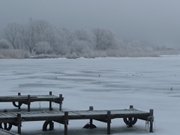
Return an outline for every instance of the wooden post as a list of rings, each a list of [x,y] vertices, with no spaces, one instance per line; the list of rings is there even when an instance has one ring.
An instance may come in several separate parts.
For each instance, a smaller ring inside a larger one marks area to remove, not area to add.
[[[63,98],[62,94],[59,94],[59,99],[60,101],[59,106],[59,110],[62,111],[62,106]]]
[[[153,117],[154,112],[153,109],[150,109],[150,117],[149,122],[150,120],[150,125],[149,132],[153,133],[151,132],[153,132],[153,127],[154,115]]]
[[[31,103],[30,99],[30,95],[28,95],[27,103],[28,107],[28,112],[30,112],[30,103]]]
[[[131,105],[130,104],[129,109],[133,109],[133,105]]]
[[[18,130],[18,134],[21,134],[21,127],[22,121],[21,114],[18,113],[17,116],[17,124]]]
[[[64,135],[68,135],[68,112],[65,112],[64,115]]]
[[[89,111],[93,111],[94,110],[93,106],[89,106]]]
[[[107,111],[107,134],[111,134],[111,111]]]
[[[90,127],[93,125],[93,119],[90,119],[90,123],[89,121]],[[90,106],[89,109],[89,111],[93,111],[94,110],[93,106]]]
[[[53,110],[52,107],[52,101],[49,101],[49,110]],[[52,91],[51,92],[50,90],[49,95],[52,96]]]
[[[83,128],[89,129],[93,129],[96,128],[96,125],[93,124],[93,118],[90,117],[89,119],[89,123],[86,124]],[[89,106],[89,111],[93,111],[94,110],[93,106]]]
[[[18,109],[21,109],[21,105],[19,101],[18,104]],[[19,91],[18,96],[21,96],[21,93]]]

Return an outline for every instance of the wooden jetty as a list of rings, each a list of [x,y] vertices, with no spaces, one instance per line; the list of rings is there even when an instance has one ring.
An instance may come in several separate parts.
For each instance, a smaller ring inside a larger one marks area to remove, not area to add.
[[[59,108],[61,111],[62,107],[62,103],[64,98],[63,97],[61,93],[59,96],[59,97],[54,95],[53,96],[51,91],[50,90],[49,95],[21,95],[21,93],[18,93],[18,95],[14,96],[15,95],[11,96],[0,96],[0,102],[12,102],[13,105],[19,109],[21,109],[22,104],[28,105],[27,106],[27,110],[30,111],[30,107],[32,102],[43,101],[48,101],[49,103],[49,110],[50,110],[54,109],[52,107],[52,102],[59,104]]]
[[[137,121],[139,119],[144,120],[149,122],[150,124],[149,132],[153,132],[153,111],[152,109],[148,112],[141,111],[133,108],[131,105],[129,109],[109,110],[93,110],[91,106],[89,110],[68,111],[50,110],[40,110],[28,112],[27,111],[11,112],[0,112],[0,118],[1,128],[3,128],[2,126],[3,124],[6,130],[10,130],[13,125],[17,127],[18,133],[21,134],[21,127],[23,123],[23,122],[34,121],[45,121],[43,125],[43,131],[49,130],[53,130],[54,128],[54,122],[56,122],[64,125],[64,135],[68,135],[68,122],[71,120],[75,120],[88,119],[89,123],[83,127],[86,128],[93,128],[97,127],[93,124],[93,120],[95,120],[103,122],[107,124],[107,134],[111,134],[111,123],[113,119],[119,118],[123,118],[123,119],[125,123],[128,127],[132,127]]]
[[[17,133],[21,135],[22,126],[24,122],[40,121],[44,121],[43,128],[42,126],[43,131],[52,130],[54,129],[54,122],[64,125],[64,135],[68,135],[68,124],[70,120],[80,120],[84,119],[90,121],[83,127],[86,128],[91,129],[96,128],[96,127],[93,122],[94,120],[102,122],[107,124],[107,134],[111,134],[111,123],[113,119],[117,119],[119,118],[123,119],[125,124],[129,127],[133,127],[136,123],[138,119],[143,120],[149,122],[149,132],[153,132],[153,124],[154,118],[153,113],[153,109],[150,109],[148,112],[135,109],[132,105],[127,109],[105,110],[94,110],[92,106],[90,106],[88,110],[84,110],[64,111],[62,108],[63,97],[61,93],[59,96],[52,95],[52,92],[49,92],[49,95],[23,95],[19,94],[15,96],[0,96],[0,102],[12,102],[14,106],[18,108],[19,109],[9,110],[5,109],[0,111],[0,128],[6,130],[11,130],[12,126],[16,126],[17,128]],[[38,109],[30,108],[31,102],[35,102],[38,101],[48,101],[49,103],[49,107],[44,109]],[[60,107],[59,109],[55,108],[52,108],[52,102],[58,103]],[[20,105],[24,104],[28,106],[28,109],[22,109]]]

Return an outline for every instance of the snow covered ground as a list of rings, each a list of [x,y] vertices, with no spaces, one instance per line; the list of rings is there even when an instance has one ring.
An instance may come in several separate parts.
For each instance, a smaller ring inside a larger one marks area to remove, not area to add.
[[[48,94],[49,90],[56,94],[63,94],[65,98],[63,108],[68,110],[87,109],[92,105],[96,109],[122,109],[127,108],[133,104],[135,108],[147,111],[151,108],[155,111],[154,133],[151,135],[178,135],[180,122],[179,118],[180,110],[180,56],[162,56],[164,57],[128,58],[105,58],[87,59],[83,58],[75,59],[9,59],[11,60],[3,59],[0,60],[0,89],[1,95],[14,95],[18,92],[22,92],[22,94]],[[127,128],[121,119],[112,120],[112,135],[145,135],[150,134],[148,131],[148,125],[143,121],[138,121],[136,125],[132,128]],[[81,128],[89,121],[70,121],[69,126],[69,135],[106,135],[106,124],[94,121],[98,127],[97,129],[89,130]],[[41,132],[42,122],[27,122],[23,124],[22,131],[23,135],[55,135],[62,134],[63,130],[63,126],[55,123],[55,130],[50,132]],[[10,103],[0,103],[1,109],[13,107]],[[34,107],[46,107],[47,103],[33,103]],[[12,128],[15,133],[17,128]]]

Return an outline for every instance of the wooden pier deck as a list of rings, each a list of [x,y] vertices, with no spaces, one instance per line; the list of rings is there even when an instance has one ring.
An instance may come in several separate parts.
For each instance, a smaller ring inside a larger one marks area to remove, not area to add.
[[[62,103],[64,99],[61,93],[59,96],[52,95],[52,92],[49,92],[49,95],[21,95],[21,93],[17,93],[19,94],[15,96],[0,96],[0,102],[12,102],[15,107],[18,107],[15,109],[4,109],[0,110],[0,129],[8,130],[8,131],[11,130],[12,126],[16,126],[17,128],[17,133],[21,135],[22,126],[24,122],[43,121],[44,123],[42,127],[43,131],[52,130],[54,129],[54,122],[64,125],[64,135],[68,135],[68,125],[70,120],[88,120],[88,124],[87,124],[83,127],[91,129],[96,128],[96,127],[93,122],[94,120],[102,122],[107,124],[107,134],[111,134],[111,124],[113,119],[121,118],[128,127],[132,127],[136,123],[138,119],[143,120],[149,122],[149,132],[153,132],[153,122],[154,118],[153,114],[153,110],[151,108],[148,112],[135,109],[132,105],[127,109],[104,110],[95,110],[92,106],[87,110],[80,110],[66,111],[62,109]],[[32,102],[36,102],[38,101],[44,101],[49,102],[49,107],[44,109],[40,108],[41,109],[35,108],[31,108],[31,104]],[[52,108],[52,102],[59,104],[59,109],[55,108]],[[28,105],[27,110],[21,108],[22,104]],[[6,131],[0,130],[0,134],[4,132]],[[10,132],[6,132],[6,134],[5,135],[9,133],[9,135],[10,135]],[[11,134],[14,135],[12,132]]]
[[[44,125],[43,126],[43,130],[53,130],[54,128],[54,122],[56,122],[64,125],[64,135],[68,135],[68,121],[73,120],[88,119],[90,123],[84,126],[86,128],[93,128],[96,126],[93,124],[93,120],[101,121],[102,122],[107,123],[107,134],[111,134],[111,121],[114,119],[119,118],[123,118],[123,119],[125,123],[128,127],[132,127],[137,121],[139,119],[144,120],[150,122],[150,126],[149,131],[153,133],[153,109],[148,112],[141,111],[133,108],[131,105],[129,109],[108,110],[94,110],[91,106],[89,110],[68,111],[50,110],[40,110],[28,112],[27,111],[7,112],[0,112],[0,122],[2,126],[2,122],[3,123],[7,124],[6,129],[10,130],[12,126],[12,125],[17,126],[18,130],[18,133],[21,134],[21,126],[23,122],[34,121],[45,121]]]
[[[21,109],[22,104],[28,105],[27,106],[27,110],[30,111],[31,107],[30,107],[32,102],[43,101],[48,101],[49,103],[49,110],[50,110],[54,109],[52,107],[52,102],[59,104],[59,108],[61,111],[62,107],[62,103],[64,98],[63,97],[61,93],[59,96],[59,97],[54,95],[53,96],[51,91],[50,90],[49,95],[21,95],[21,93],[18,93],[18,95],[8,96],[0,96],[0,102],[12,102],[13,105],[19,109]]]

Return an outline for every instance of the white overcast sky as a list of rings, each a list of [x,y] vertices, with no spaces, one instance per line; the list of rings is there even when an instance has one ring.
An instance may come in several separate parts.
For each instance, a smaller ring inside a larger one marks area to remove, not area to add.
[[[103,28],[111,30],[115,33],[120,37],[127,38],[142,39],[157,40],[166,41],[178,44],[180,43],[180,0],[0,0],[0,28],[3,28],[6,24],[11,22],[26,23],[31,18],[35,20],[39,19],[42,20],[46,20],[52,24],[67,28],[74,29],[82,29]]]

